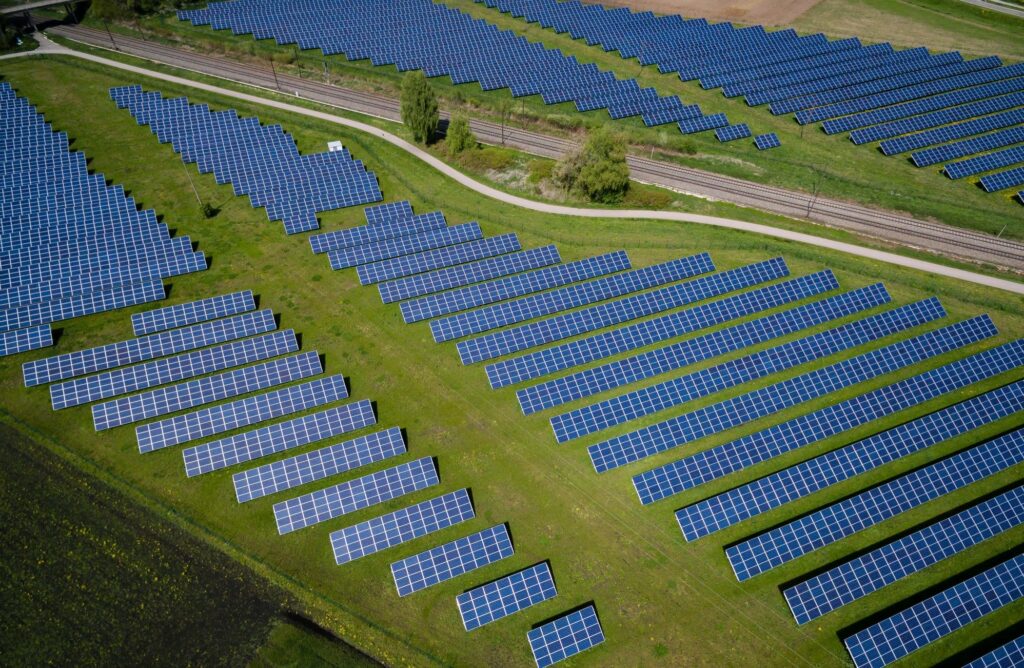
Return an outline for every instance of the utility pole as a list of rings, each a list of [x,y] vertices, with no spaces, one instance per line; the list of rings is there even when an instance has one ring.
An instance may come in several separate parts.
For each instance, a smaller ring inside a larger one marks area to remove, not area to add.
[[[201,211],[203,207],[203,203],[195,185],[188,170],[187,165],[182,157],[181,163],[186,176],[199,204]]]
[[[271,55],[268,59],[271,67],[276,89],[280,92],[280,84],[276,73],[276,69]]]
[[[806,217],[810,220],[811,213],[819,193],[821,181],[821,175],[819,172],[816,176],[814,187],[812,193],[812,198],[809,200]]]
[[[115,51],[120,51],[109,28],[108,20],[104,19],[104,26],[105,28],[111,43]]]

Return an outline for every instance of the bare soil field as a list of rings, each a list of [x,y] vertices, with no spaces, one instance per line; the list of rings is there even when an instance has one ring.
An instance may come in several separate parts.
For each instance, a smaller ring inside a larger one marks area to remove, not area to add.
[[[601,0],[603,5],[626,6],[638,11],[650,10],[662,14],[680,14],[687,17],[701,17],[721,21],[729,21],[748,24],[782,25],[791,23],[823,0]]]

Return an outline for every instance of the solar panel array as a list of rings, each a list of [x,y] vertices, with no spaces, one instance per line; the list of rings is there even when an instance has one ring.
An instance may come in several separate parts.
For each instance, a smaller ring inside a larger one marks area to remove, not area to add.
[[[242,118],[233,110],[214,112],[206,105],[190,104],[186,98],[166,98],[158,92],[144,92],[140,85],[111,88],[110,95],[120,109],[128,109],[139,125],[148,125],[162,143],[170,143],[185,163],[197,164],[200,173],[213,173],[220,184],[231,183],[236,195],[248,195],[253,207],[264,207],[271,221],[282,221],[286,232],[292,234],[319,229],[316,213],[381,200],[382,196],[375,176],[346,150],[301,155],[292,137],[279,126],[263,126],[256,118]]]
[[[742,357],[649,386],[553,417],[550,422],[558,442],[565,442],[675,406],[682,405],[708,395],[848,350],[919,325],[943,314],[926,301],[905,306]],[[661,370],[657,365],[652,370]]]
[[[648,504],[744,469],[800,447],[837,435],[871,421],[885,417],[1024,365],[1024,342],[1011,342],[831,405],[698,453],[635,476],[633,482],[642,503]]]
[[[511,556],[514,551],[506,526],[500,524],[493,527],[447,543],[391,564],[392,574],[399,596],[403,597]]]
[[[588,452],[597,471],[602,472],[625,465],[692,441],[777,412],[810,400],[948,352],[995,335],[995,329],[990,320],[983,316],[890,345],[774,384],[605,441],[589,447]]]
[[[347,397],[347,390],[343,378],[339,375],[252,397],[138,426],[136,436],[140,453],[161,449],[250,425]],[[172,390],[174,398],[192,396],[203,403],[290,382],[319,374],[323,371],[319,355],[315,350],[276,360],[188,383],[180,389]],[[173,407],[183,411],[186,404],[179,399]],[[171,399],[171,392],[167,392],[166,397]]]
[[[238,502],[242,503],[352,470],[356,468],[397,456],[406,452],[406,446],[400,429],[397,427],[358,437],[354,439],[234,474],[233,481]]]
[[[291,499],[274,504],[273,510],[277,524],[278,533],[282,535],[439,484],[439,477],[432,458],[428,457],[408,462]]]
[[[1013,668],[1024,663],[1024,635],[1016,638],[968,664],[965,668]]]
[[[1017,487],[889,543],[793,586],[783,592],[797,622],[803,624],[845,605],[1024,523],[1024,488]]]
[[[516,234],[504,234],[498,236],[477,240],[358,266],[357,273],[361,284],[368,285],[461,264],[514,252],[522,249]]]
[[[331,533],[330,538],[336,563],[341,565],[360,558],[415,539],[471,519],[475,516],[468,490],[461,489]]]
[[[951,163],[944,165],[944,171],[949,178],[957,179],[1006,167],[1024,161],[1024,147],[1016,147],[983,155],[958,162]],[[1011,183],[1005,187],[1010,187]]]
[[[375,424],[376,418],[370,401],[363,400],[268,426],[183,450],[186,474],[192,477],[336,436]]]
[[[1024,64],[1004,66],[996,56],[965,61],[959,52],[931,54],[924,48],[897,50],[888,43],[865,45],[855,38],[830,41],[824,34],[800,35],[792,30],[769,30],[759,25],[740,27],[727,23],[712,24],[704,19],[663,16],[571,1],[545,0],[475,0],[491,7],[619,54],[623,59],[638,59],[642,65],[657,65],[662,73],[677,72],[683,81],[698,79],[704,89],[720,88],[726,97],[744,96],[748,105],[767,105],[773,115],[794,113],[801,124],[824,121],[824,130],[830,134],[854,130],[851,139],[859,145],[946,125],[941,131],[954,132],[952,124],[978,118],[975,126],[989,121],[977,117],[1024,106],[1017,93],[1024,92]],[[750,135],[731,127],[715,131],[720,142]],[[779,143],[763,134],[754,141],[758,149],[772,148]],[[652,110],[644,120],[657,121],[657,110]],[[1011,123],[1021,128],[1020,118]],[[978,148],[975,153],[996,147]]]
[[[229,29],[236,35],[250,34],[256,39],[273,38],[280,44],[293,44],[302,49],[319,49],[326,55],[343,54],[350,60],[368,59],[375,65],[395,65],[399,71],[423,70],[427,76],[450,76],[454,83],[478,82],[484,90],[508,88],[514,97],[540,95],[547,105],[573,101],[578,111],[607,109],[613,119],[640,115],[648,126],[676,122],[682,132],[699,131],[729,125],[723,114],[704,115],[697,105],[686,105],[677,97],[660,96],[654,88],[642,88],[635,79],[620,79],[592,64],[583,64],[562,54],[451,8],[425,0],[399,0],[383,3],[372,0],[305,0],[289,5],[287,11],[271,0],[236,0],[210,3],[206,9],[179,11],[178,18],[217,29]],[[325,11],[334,17],[329,23],[322,20]]]
[[[992,612],[1024,597],[1024,555],[1019,555],[998,564],[969,579],[962,581],[847,638],[844,642],[857,668],[881,668],[941,638]]]
[[[721,142],[728,142],[740,139],[752,137],[751,131],[747,124],[741,123],[742,124],[733,125],[717,129],[715,133],[716,138]]]
[[[313,252],[319,254],[338,249],[348,248],[360,245],[377,243],[394,238],[420,234],[446,227],[448,223],[440,211],[390,220],[376,224],[311,235],[309,239]]]
[[[758,150],[765,150],[775,148],[781,146],[781,143],[778,137],[775,133],[768,133],[766,134],[762,134],[755,137],[755,145]]]
[[[874,525],[1024,461],[1024,432],[1017,432],[998,445],[1005,448],[992,447],[971,451],[923,468],[829,506],[728,548],[726,553],[738,580],[745,580]]]
[[[460,225],[427,231],[422,233],[388,239],[378,242],[333,249],[327,252],[332,270],[338,270],[376,262],[414,253],[481,239],[483,235],[478,223],[473,222]]]
[[[471,631],[554,597],[557,592],[549,566],[545,561],[534,566],[517,572],[458,595],[456,599],[460,614],[466,631]]]
[[[134,333],[139,336],[217,319],[256,310],[255,299],[250,289],[233,293],[207,298],[193,302],[178,304],[150,311],[133,314],[131,318]]]
[[[0,355],[9,355],[52,345],[51,323],[164,299],[167,294],[160,279],[206,269],[206,255],[194,252],[189,237],[171,238],[169,227],[159,222],[153,210],[140,211],[133,198],[126,196],[123,186],[109,186],[103,174],[90,174],[85,155],[70,150],[67,133],[55,131],[26,99],[16,95],[8,82],[0,82],[0,123],[6,130],[0,142],[0,301]]]
[[[576,655],[604,641],[605,637],[594,607],[589,605],[584,608],[559,618],[532,630],[528,634],[528,640],[538,668],[543,668]]]

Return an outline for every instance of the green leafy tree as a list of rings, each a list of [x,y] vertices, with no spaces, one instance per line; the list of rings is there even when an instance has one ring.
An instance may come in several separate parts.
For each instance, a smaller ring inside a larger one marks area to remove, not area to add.
[[[447,130],[446,139],[446,148],[449,155],[453,157],[462,152],[476,147],[477,141],[469,126],[469,122],[465,115],[457,114],[452,117]]]
[[[629,170],[626,161],[626,147],[623,139],[605,126],[591,134],[582,148],[566,156],[557,166],[554,173],[554,180],[569,192],[575,195],[594,202],[609,203],[621,202],[629,188]]]
[[[435,135],[439,122],[439,114],[437,98],[427,81],[425,75],[420,71],[413,71],[406,74],[403,80],[400,98],[401,117],[404,124],[412,130],[414,141],[421,143],[428,143]]]

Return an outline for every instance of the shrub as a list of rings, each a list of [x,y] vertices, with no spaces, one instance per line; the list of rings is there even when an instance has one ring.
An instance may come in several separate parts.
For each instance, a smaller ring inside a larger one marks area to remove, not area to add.
[[[434,137],[439,123],[439,113],[437,100],[434,92],[430,87],[422,71],[413,71],[406,74],[403,80],[400,97],[401,117],[403,122],[412,132],[414,141],[421,143],[427,143]]]
[[[609,203],[620,202],[629,188],[629,170],[626,161],[625,141],[606,127],[593,131],[581,149],[566,156],[557,166],[554,173],[554,181],[571,193],[594,202]]]
[[[457,114],[452,117],[447,130],[446,141],[446,148],[449,155],[454,156],[465,151],[476,147],[477,141],[470,128],[468,120],[463,114]]]

